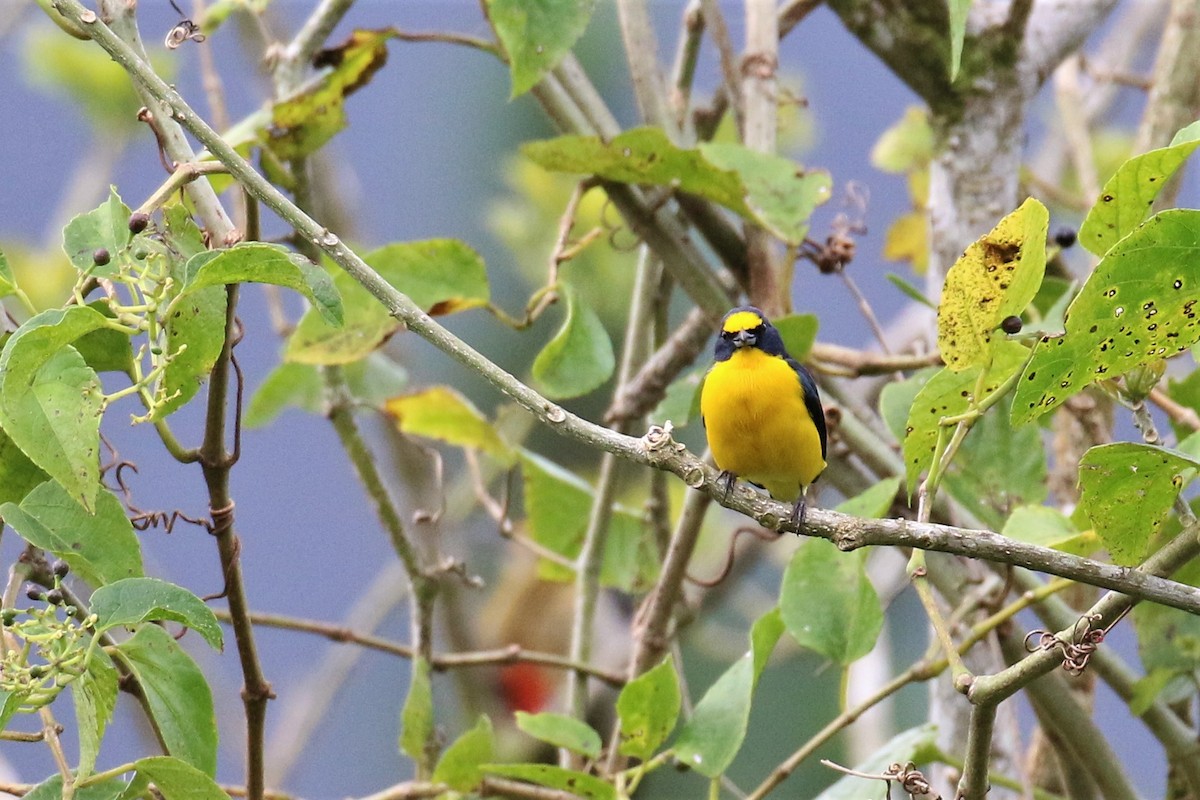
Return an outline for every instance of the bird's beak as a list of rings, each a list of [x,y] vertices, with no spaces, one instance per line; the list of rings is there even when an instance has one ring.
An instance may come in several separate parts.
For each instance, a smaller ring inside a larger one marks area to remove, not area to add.
[[[743,330],[737,332],[734,336],[733,343],[736,348],[740,348],[754,345],[756,340],[755,335],[749,331]]]

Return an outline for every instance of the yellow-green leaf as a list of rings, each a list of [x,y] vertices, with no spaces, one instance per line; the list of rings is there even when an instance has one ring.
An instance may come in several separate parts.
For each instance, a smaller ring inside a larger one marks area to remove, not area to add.
[[[467,398],[448,386],[435,386],[424,390],[391,398],[383,406],[400,431],[406,434],[435,439],[456,446],[482,450],[506,465],[512,463],[515,457],[513,451],[501,439],[493,427],[479,410],[474,407]]]

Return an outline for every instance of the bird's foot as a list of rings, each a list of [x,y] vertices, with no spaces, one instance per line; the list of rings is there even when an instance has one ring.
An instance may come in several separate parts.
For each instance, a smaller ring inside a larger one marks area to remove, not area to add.
[[[736,475],[730,471],[726,470],[722,470],[717,477],[717,482],[724,485],[724,491],[722,496],[722,500],[727,500],[737,479]]]
[[[794,505],[788,521],[796,526],[796,532],[799,536],[804,527],[807,508],[806,497],[802,496]]]

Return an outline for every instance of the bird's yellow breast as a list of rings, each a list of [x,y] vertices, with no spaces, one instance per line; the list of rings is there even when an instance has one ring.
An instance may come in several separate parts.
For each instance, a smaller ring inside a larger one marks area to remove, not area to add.
[[[717,467],[764,487],[778,500],[792,501],[820,475],[826,465],[821,453],[820,436],[805,404],[799,375],[783,358],[770,355],[757,348],[750,347],[735,351],[728,359],[715,363],[706,376],[701,396],[701,408],[709,444]]]

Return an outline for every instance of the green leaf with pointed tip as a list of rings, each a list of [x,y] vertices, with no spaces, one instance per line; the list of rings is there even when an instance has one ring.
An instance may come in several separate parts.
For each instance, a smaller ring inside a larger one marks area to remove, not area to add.
[[[118,692],[118,675],[110,658],[102,648],[92,652],[87,671],[70,684],[75,710],[80,747],[77,769],[77,779],[82,779],[93,772],[100,745],[115,706]]]
[[[597,388],[610,378],[615,367],[615,357],[610,339],[595,311],[581,301],[573,290],[564,288],[567,311],[562,327],[536,357],[532,366],[532,374],[543,394],[552,399],[564,399],[580,396]]]
[[[855,771],[875,775],[882,774],[892,763],[904,764],[910,762],[920,765],[943,759],[936,745],[936,725],[926,724],[903,732],[895,736],[877,750],[867,759],[860,764],[855,765]],[[889,786],[880,780],[847,775],[836,782],[819,795],[817,800],[884,800]]]
[[[523,764],[485,764],[480,768],[485,772],[512,778],[563,791],[588,800],[616,800],[617,794],[613,785],[591,774],[563,768],[547,764],[521,763]]]
[[[492,725],[487,716],[481,715],[476,725],[464,733],[443,752],[433,772],[432,782],[444,784],[458,792],[469,792],[479,786],[483,774],[480,766],[491,761],[494,757],[495,744]]]
[[[785,348],[790,356],[799,361],[804,361],[808,356],[816,339],[819,326],[819,320],[815,314],[793,314],[780,318],[773,323],[779,331],[784,342]]]
[[[1183,352],[1200,340],[1200,280],[1195,267],[1200,261],[1200,210],[1168,210],[1156,215],[1113,246],[1098,264],[1065,312],[1065,334],[1041,338],[1017,386],[1011,410],[1013,424],[1022,424],[1042,416],[1095,381],[1122,375],[1135,368]]]
[[[1082,556],[1090,555],[1102,546],[1094,531],[1079,531],[1071,519],[1054,508],[1038,505],[1023,505],[1013,509],[1002,529],[1002,535],[1009,538]]]
[[[293,289],[305,295],[326,320],[332,324],[341,324],[343,317],[342,302],[328,273],[301,255],[289,251],[281,246],[257,242],[243,242],[226,249],[202,252],[188,259],[184,270],[185,276],[180,295],[173,303],[177,304],[189,294],[208,287],[247,282],[267,283]]]
[[[554,746],[564,748],[594,759],[599,756],[602,745],[599,734],[586,722],[567,715],[551,712],[533,714],[517,710],[515,717],[517,727],[528,735]]]
[[[448,386],[434,386],[417,392],[391,398],[385,402],[384,409],[402,433],[430,438],[457,446],[481,450],[507,466],[515,462],[515,453],[501,439],[492,425],[468,399]]]
[[[46,481],[28,493],[19,506],[8,502],[0,507],[0,516],[24,539],[66,561],[76,575],[96,587],[127,578],[141,576],[143,572],[140,545],[122,504],[111,492],[104,491],[97,494],[94,513],[89,513],[56,482]]]
[[[65,487],[86,506],[91,506],[99,487],[99,424],[103,409],[102,391],[96,373],[70,344],[81,337],[106,325],[105,317],[89,306],[44,311],[31,319],[9,337],[0,356],[0,424],[11,438],[33,462]]]
[[[788,159],[743,148],[739,145],[709,144],[693,150],[674,146],[660,128],[643,127],[629,130],[607,142],[598,137],[570,135],[523,145],[522,152],[535,163],[551,171],[588,174],[623,183],[667,186],[717,202],[746,219],[767,228],[788,243],[801,243],[811,209],[829,199],[830,177],[821,170],[806,171]]]
[[[909,412],[903,444],[903,451],[906,467],[907,486],[910,497],[922,474],[931,464],[938,437],[939,421],[945,417],[952,417],[967,411],[971,404],[971,395],[975,390],[982,367],[977,366],[957,373],[945,367],[930,377],[914,398]],[[995,391],[1018,371],[1028,355],[1028,349],[1015,342],[999,340],[992,343],[991,365],[984,378],[983,393],[985,397]]]
[[[885,278],[907,297],[919,303],[932,309],[937,310],[937,305],[930,301],[921,290],[902,277],[894,273],[886,273]]]
[[[400,750],[418,763],[423,763],[427,746],[434,724],[433,698],[429,663],[423,658],[417,657],[412,660],[412,673],[408,694],[401,712],[401,732],[399,742]]]
[[[1178,132],[1170,145],[1135,156],[1123,163],[1106,183],[1096,204],[1090,209],[1079,230],[1078,242],[1095,255],[1102,256],[1114,245],[1140,225],[1147,216],[1160,192],[1200,143],[1200,122],[1195,122]]]
[[[843,553],[833,544],[823,539],[810,538],[804,540],[794,553],[784,573],[781,586],[779,608],[787,629],[800,645],[832,659],[842,665],[847,665],[870,652],[877,639],[883,623],[882,606],[865,570],[865,552]]]
[[[649,759],[675,728],[682,705],[682,700],[678,677],[671,657],[666,657],[664,661],[626,684],[622,689],[616,703],[621,741],[619,747],[620,753],[644,761]]]
[[[966,30],[966,25],[972,0],[948,0],[950,53],[949,72],[951,82],[955,81],[959,73]]]
[[[212,695],[203,673],[192,659],[166,630],[156,625],[142,625],[132,637],[116,646],[115,653],[136,678],[144,696],[152,721],[168,752],[210,778],[215,774],[218,738]],[[151,776],[157,784],[160,779]]]
[[[118,778],[111,778],[96,784],[74,788],[74,800],[117,800],[121,797],[127,786],[126,782]],[[62,775],[57,773],[31,789],[23,796],[23,800],[61,800],[63,796]]]
[[[149,779],[165,800],[228,800],[229,796],[214,781],[211,775],[178,758],[167,756],[158,756],[138,760],[133,764],[139,778]]]
[[[896,494],[900,486],[900,477],[895,477],[882,480],[855,496],[844,501],[834,509],[840,513],[870,519],[882,518],[891,508],[896,499]]]
[[[168,620],[178,622],[200,634],[211,647],[220,651],[223,647],[223,634],[215,615],[201,599],[186,589],[156,578],[138,577],[120,580],[97,589],[91,598],[91,611],[98,617],[94,627],[98,633],[116,626],[133,625],[144,622]]]
[[[74,267],[82,273],[102,277],[109,277],[116,274],[119,268],[119,254],[133,238],[128,223],[132,211],[121,200],[115,188],[111,186],[109,197],[97,209],[74,217],[64,229],[64,251]],[[93,255],[98,248],[109,250],[110,262],[104,266],[96,264]]]
[[[1089,448],[1080,463],[1081,504],[1115,563],[1127,566],[1138,564],[1147,556],[1151,539],[1162,524],[1185,482],[1182,473],[1200,468],[1200,460],[1174,450],[1134,443],[1116,443]]]
[[[586,28],[595,5],[595,0],[486,0],[487,15],[506,53],[511,75],[512,87],[510,98],[516,98],[530,89],[569,52]]]
[[[0,688],[0,731],[5,730],[9,721],[18,710],[24,701],[25,693],[13,693]]]
[[[440,316],[485,306],[490,300],[490,288],[483,258],[463,241],[451,239],[431,239],[388,244],[366,255],[364,259],[382,278],[432,316]],[[344,326],[331,325],[311,310],[302,317],[288,343],[285,358],[290,361],[319,364],[349,364],[371,353],[399,328],[399,323],[380,302],[347,273],[339,271],[333,280],[346,308]]]
[[[972,244],[947,273],[938,313],[938,346],[947,367],[956,372],[987,362],[989,348],[1003,320],[1010,316],[1019,316],[1034,298],[1044,275],[1048,212],[1039,201],[1030,198],[1017,209],[1001,220],[993,230]]]
[[[734,760],[746,735],[753,693],[763,669],[784,628],[779,609],[773,609],[755,622],[750,635],[751,649],[722,674],[704,695],[696,706],[693,714],[681,731],[674,747],[677,759],[708,778],[715,778],[722,774]]]
[[[572,560],[577,556],[582,545],[595,495],[595,489],[573,473],[545,459],[524,451],[521,457],[525,506],[531,537],[541,545]],[[659,561],[641,516],[618,504],[611,516],[600,578],[602,585],[633,592],[650,586],[656,578]],[[548,560],[541,560],[538,566],[538,574],[542,579],[565,581],[574,579],[574,571]]]

